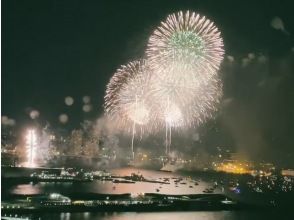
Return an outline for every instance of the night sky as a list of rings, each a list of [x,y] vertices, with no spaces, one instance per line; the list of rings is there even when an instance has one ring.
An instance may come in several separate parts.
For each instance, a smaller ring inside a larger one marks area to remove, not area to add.
[[[230,63],[226,57],[221,69],[224,86],[224,102],[215,120],[206,124],[203,140],[207,145],[226,144],[234,145],[238,150],[257,157],[265,154],[269,158],[280,162],[286,159],[289,161],[294,158],[294,128],[294,75],[293,71],[294,37],[294,2],[290,0],[270,1],[188,1],[180,0],[110,1],[91,1],[63,0],[35,1],[7,0],[2,2],[2,115],[6,115],[16,120],[16,126],[24,126],[30,119],[28,113],[31,109],[37,109],[40,113],[40,121],[47,121],[54,126],[62,126],[58,121],[58,116],[62,113],[68,114],[70,118],[67,128],[76,128],[83,119],[95,119],[103,115],[103,98],[106,85],[116,69],[120,65],[143,56],[148,38],[154,29],[169,13],[188,9],[204,15],[214,21],[221,31],[224,40],[226,55],[234,56],[234,62]],[[92,113],[83,113],[82,108],[82,98],[85,94],[91,96],[93,107]],[[287,34],[272,27],[269,22],[276,16],[282,18]],[[248,64],[242,66],[242,60],[250,53],[254,53],[255,58]],[[75,101],[73,106],[66,106],[63,99],[67,96],[72,96]],[[260,64],[257,59],[263,54],[267,62]]]

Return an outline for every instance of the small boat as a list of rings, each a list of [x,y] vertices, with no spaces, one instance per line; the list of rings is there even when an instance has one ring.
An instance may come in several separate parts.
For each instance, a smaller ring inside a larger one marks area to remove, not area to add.
[[[213,190],[209,189],[206,189],[202,191],[205,193],[213,193]]]
[[[123,183],[134,184],[135,182],[134,181],[126,180],[121,180],[115,179],[111,182],[116,183]]]
[[[228,200],[227,198],[224,200],[220,202],[227,205],[236,205],[237,203],[237,202],[230,200]]]

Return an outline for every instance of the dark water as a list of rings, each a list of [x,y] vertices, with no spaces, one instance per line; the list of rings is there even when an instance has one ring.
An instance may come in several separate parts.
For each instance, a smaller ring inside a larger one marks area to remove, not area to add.
[[[160,187],[160,193],[169,194],[201,194],[204,189],[213,185],[213,180],[194,177],[192,179],[187,176],[183,176],[179,174],[162,172],[131,168],[122,168],[120,169],[112,170],[111,173],[122,175],[129,175],[134,172],[140,172],[146,179],[161,180],[158,178],[169,177],[167,178],[182,177],[187,184],[178,184],[177,188],[171,178],[170,185],[161,185],[157,183],[136,182],[135,184],[130,184],[124,183],[114,184],[109,181],[96,181],[84,183],[53,183],[21,184],[8,186],[6,185],[1,189],[13,194],[30,194],[51,193],[55,192],[63,194],[70,194],[83,192],[106,193],[112,193],[116,194],[125,193],[154,193]],[[294,213],[292,217],[289,213],[273,211],[254,211],[227,211],[205,212],[164,212],[142,213],[129,212],[123,213],[91,213],[87,212],[83,213],[47,213],[28,216],[31,219],[38,219],[42,220],[46,219],[67,220],[81,220],[79,219],[88,220],[138,220],[174,220],[178,219],[182,220],[186,219],[191,220],[214,220],[218,219],[229,220],[252,220],[267,219],[271,220],[278,219],[294,219]],[[193,180],[197,180],[199,185],[195,187]],[[221,189],[217,189],[214,193],[221,193]],[[188,187],[193,185],[193,188]]]
[[[123,183],[119,183],[115,184],[110,181],[98,181],[78,183],[49,183],[41,182],[36,184],[30,183],[24,184],[20,184],[9,186],[5,186],[5,190],[13,194],[31,194],[54,193],[66,194],[79,193],[87,193],[91,192],[96,193],[108,193],[112,194],[133,193],[155,193],[160,186],[160,193],[167,194],[201,194],[203,190],[213,185],[213,181],[198,179],[196,179],[199,185],[195,186],[194,182],[195,178],[191,179],[187,176],[183,177],[182,175],[173,173],[146,170],[142,169],[128,168],[122,168],[120,169],[112,170],[111,173],[119,175],[130,175],[134,172],[136,173],[140,173],[146,178],[152,180],[163,180],[161,178],[165,178],[180,177],[184,178],[184,182],[187,184],[178,184],[177,188],[173,180],[170,181],[171,184],[167,184],[161,185],[159,183],[137,182],[134,184]],[[220,193],[220,189],[216,189],[215,193]]]
[[[48,220],[112,220],[264,220],[262,219],[271,220],[294,220],[293,213],[270,211],[218,211],[216,212],[165,212],[143,213],[126,212],[124,213],[91,213],[87,212],[83,213],[70,213],[48,214],[44,214],[31,216],[31,219]]]

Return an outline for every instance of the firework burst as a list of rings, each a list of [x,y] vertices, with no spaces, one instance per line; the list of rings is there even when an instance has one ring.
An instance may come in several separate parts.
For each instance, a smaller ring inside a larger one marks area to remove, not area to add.
[[[202,77],[204,71],[206,76],[213,74],[218,69],[223,58],[224,51],[223,48],[223,42],[219,31],[212,21],[191,11],[183,12],[182,11],[175,14],[171,14],[167,18],[153,33],[149,39],[146,54],[149,62],[152,68],[161,75],[166,73],[170,74],[170,70],[176,68],[181,68],[181,74],[185,74],[186,71],[193,71],[194,74],[197,74],[197,78]]]
[[[111,79],[107,87],[105,98],[105,112],[123,131],[132,131],[132,151],[136,128],[140,126],[140,130],[157,131],[165,128],[166,134],[166,152],[169,153],[171,142],[171,132],[172,128],[176,130],[200,125],[207,119],[212,117],[216,109],[222,95],[222,86],[218,71],[224,54],[223,43],[220,33],[216,26],[208,19],[193,12],[187,11],[169,15],[166,20],[157,27],[149,39],[146,52],[146,60],[142,60],[131,62],[126,65],[120,67]]]
[[[150,121],[151,114],[150,111],[150,107],[148,104],[150,101],[149,96],[150,90],[149,75],[148,68],[144,60],[140,60],[131,62],[126,65],[122,65],[116,72],[112,78],[107,86],[105,98],[105,110],[108,116],[117,122],[119,127],[124,129],[128,129],[134,124],[141,126],[147,125]]]
[[[116,72],[112,78],[107,86],[105,98],[105,111],[108,116],[116,123],[118,128],[120,128],[124,131],[131,131],[132,135],[131,148],[132,152],[132,156],[134,159],[134,140],[136,132],[136,127],[140,126],[141,136],[145,128],[151,128],[151,120],[156,117],[152,117],[152,112],[149,104],[151,100],[149,95],[150,93],[150,75],[148,71],[148,67],[143,59],[138,61],[134,61],[120,67]]]
[[[181,114],[181,123],[177,123],[178,127],[184,127],[202,124],[207,118],[211,117],[221,96],[221,83],[217,74],[224,52],[222,39],[218,30],[210,20],[193,12],[187,11],[169,15],[165,21],[155,30],[149,39],[146,52],[147,59],[153,74],[152,78],[152,88],[153,96],[160,103],[159,106],[167,106],[167,102],[175,104]]]

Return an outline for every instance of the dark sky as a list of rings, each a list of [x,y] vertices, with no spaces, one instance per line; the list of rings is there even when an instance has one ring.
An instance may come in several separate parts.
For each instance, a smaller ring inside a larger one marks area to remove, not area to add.
[[[32,108],[40,110],[40,120],[48,120],[51,124],[61,126],[58,122],[58,114],[67,113],[70,117],[69,127],[76,127],[84,118],[95,118],[103,113],[103,98],[106,84],[118,66],[143,55],[148,37],[152,31],[169,13],[188,9],[201,13],[214,21],[221,31],[224,39],[226,54],[234,56],[236,64],[232,66],[224,61],[222,72],[224,83],[224,100],[231,102],[229,106],[223,108],[216,123],[223,132],[233,140],[233,144],[242,148],[247,146],[264,145],[269,148],[261,150],[275,152],[276,148],[282,149],[283,154],[294,154],[293,134],[294,111],[293,74],[293,56],[294,12],[293,14],[294,2],[290,0],[268,1],[223,1],[147,0],[96,1],[30,0],[3,0],[2,5],[2,114],[15,119],[18,124],[23,124],[29,119],[27,111]],[[265,54],[268,63],[264,66],[254,62],[245,68],[241,67],[241,61],[248,53]],[[91,96],[94,109],[91,113],[82,113],[82,99],[85,94]],[[270,23],[274,16],[280,16],[289,35],[271,27]],[[64,96],[72,96],[75,100],[74,106],[69,107],[64,104]]]

